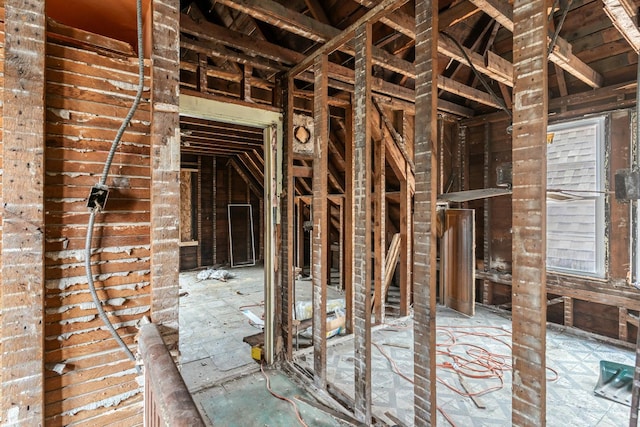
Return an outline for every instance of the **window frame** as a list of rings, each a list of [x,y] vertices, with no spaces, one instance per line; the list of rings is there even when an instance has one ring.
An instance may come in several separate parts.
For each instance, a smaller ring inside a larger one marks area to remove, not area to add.
[[[595,134],[596,152],[596,175],[595,179],[596,187],[592,196],[595,203],[595,271],[589,271],[549,265],[548,251],[545,257],[545,264],[548,272],[604,279],[607,275],[607,225],[605,221],[607,205],[606,193],[608,184],[607,176],[606,151],[608,144],[608,121],[606,116],[592,117],[551,124],[547,126],[547,133],[556,133],[586,126],[596,126]],[[548,213],[548,203],[570,203],[570,201],[561,201],[551,200],[547,194],[547,203],[546,214]],[[546,215],[547,230],[547,241],[548,239],[548,215]],[[548,176],[548,157],[546,161]]]

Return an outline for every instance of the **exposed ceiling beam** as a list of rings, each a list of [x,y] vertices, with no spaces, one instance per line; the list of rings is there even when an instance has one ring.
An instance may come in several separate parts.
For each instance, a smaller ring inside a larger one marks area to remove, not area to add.
[[[609,17],[614,25],[636,52],[640,52],[640,31],[638,27],[638,8],[630,0],[603,0],[605,12]]]
[[[329,54],[343,45],[349,40],[352,39],[356,29],[361,25],[367,23],[374,22],[389,11],[403,5],[407,0],[383,0],[373,8],[369,10],[361,17],[344,30],[332,38],[313,52],[302,61],[291,69],[288,73],[288,77],[294,77],[311,66],[316,58],[321,55]]]
[[[242,63],[248,63],[255,67],[270,70],[283,71],[289,68],[278,63],[293,65],[300,62],[305,58],[304,54],[264,41],[254,39],[244,34],[233,31],[209,22],[196,22],[189,15],[181,14],[181,31],[185,33],[198,38],[199,40],[181,38],[181,46],[197,52],[221,57],[228,54],[232,58]],[[354,70],[329,62],[330,80],[330,86],[343,90],[353,92]],[[373,88],[375,92],[400,98],[409,101],[413,101],[413,90],[387,82],[378,78],[374,78]],[[297,77],[302,80],[313,82],[313,76],[305,73]],[[239,53],[223,47],[228,46],[245,53]]]
[[[473,65],[478,71],[499,82],[501,82],[513,88],[513,72],[509,75],[505,75],[503,68],[497,69],[493,66],[493,61],[491,66],[487,65],[483,56],[467,48],[462,47]],[[467,60],[456,43],[446,37],[440,37],[438,41],[438,53],[442,54],[458,61],[468,66],[469,65]],[[505,64],[510,64],[509,62],[503,59],[502,67],[509,67]]]
[[[441,12],[438,17],[438,24],[440,29],[452,26],[464,20],[481,11],[474,5],[468,1],[465,0],[456,4]]]
[[[320,22],[310,17],[292,10],[272,0],[217,0],[217,2],[275,26],[308,39],[321,43],[325,43],[341,33],[339,29]],[[415,78],[415,68],[412,63],[399,58],[380,48],[373,47],[373,64],[395,72]],[[350,55],[354,55],[353,42],[351,39],[339,49]]]
[[[438,80],[437,82],[438,88],[447,92],[452,93],[473,101],[496,108],[502,108],[499,102],[487,93],[461,83],[443,76],[438,76]]]
[[[570,74],[592,87],[597,88],[601,87],[604,81],[603,77],[589,66],[572,53],[571,47],[570,43],[561,37],[557,37],[557,40],[553,50],[549,56],[550,61],[557,64]],[[512,5],[505,0],[470,0],[473,4],[493,18],[506,28],[512,32],[514,27],[513,20],[513,12]]]

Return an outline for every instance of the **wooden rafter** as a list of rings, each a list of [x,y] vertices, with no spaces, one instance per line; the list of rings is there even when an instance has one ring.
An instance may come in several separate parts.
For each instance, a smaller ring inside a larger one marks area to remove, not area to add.
[[[634,5],[632,1],[626,0],[603,0],[605,12],[609,17],[614,25],[636,52],[640,52],[640,30],[638,27],[638,7]]]
[[[549,56],[550,61],[557,64],[570,74],[592,87],[597,88],[601,87],[604,81],[603,76],[597,72],[572,53],[571,44],[561,37],[557,37],[555,46]],[[514,27],[512,6],[505,0],[469,0],[475,5],[497,21],[504,27],[513,33]]]
[[[291,10],[272,0],[217,0],[217,2],[252,16],[256,19],[272,24],[292,33],[320,43],[324,43],[341,34],[340,30],[300,13]],[[391,71],[414,77],[414,66],[409,62],[401,59],[381,49],[373,47],[373,63]],[[353,55],[353,44],[350,40],[340,48],[347,53]],[[395,3],[404,0],[394,0]]]

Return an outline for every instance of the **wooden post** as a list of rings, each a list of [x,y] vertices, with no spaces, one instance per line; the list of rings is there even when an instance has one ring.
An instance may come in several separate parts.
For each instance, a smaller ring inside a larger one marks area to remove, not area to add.
[[[435,225],[437,186],[437,155],[436,151],[437,137],[437,80],[436,71],[438,59],[437,47],[438,31],[438,1],[418,0],[416,4],[416,112],[415,135],[415,172],[414,251],[414,372],[415,385],[414,389],[415,411],[414,426],[436,425],[436,359],[435,355],[436,341],[435,321],[436,301],[436,229]]]
[[[623,307],[619,307],[619,337],[618,337],[621,341],[628,342],[628,324],[627,320],[628,314],[628,310]]]
[[[371,251],[372,247],[371,224],[371,170],[372,162],[371,133],[369,116],[373,113],[371,102],[371,23],[366,23],[356,28],[355,43],[355,60],[354,129],[355,133],[353,155],[354,174],[353,197],[354,210],[353,241],[354,333],[355,367],[355,415],[358,420],[368,425],[371,419]]]
[[[384,322],[384,315],[385,296],[383,293],[383,282],[385,275],[386,253],[386,238],[385,234],[386,224],[385,175],[385,137],[389,132],[382,132],[382,139],[375,141],[374,148],[374,165],[373,169],[374,183],[374,211],[373,215],[374,231],[374,306],[375,320],[376,324],[380,324]]]
[[[344,273],[345,283],[346,327],[348,333],[353,333],[353,314],[354,288],[353,284],[354,280],[354,238],[354,226],[353,222],[354,218],[354,176],[355,168],[354,164],[353,145],[354,141],[353,134],[354,126],[353,119],[354,121],[353,109],[349,106],[345,111],[345,206],[345,269]],[[353,96],[352,101],[351,105],[353,105]]]
[[[413,222],[412,195],[412,189],[407,178],[412,173],[409,162],[405,162],[404,167],[404,174],[405,178],[401,180],[400,187],[400,236],[401,240],[400,257],[400,316],[408,316],[411,303],[412,275],[412,240],[413,236],[412,229]],[[413,135],[409,135],[406,117],[404,111],[396,111],[394,114],[395,127],[401,135],[405,151],[407,148],[406,139],[413,139]]]
[[[44,238],[45,218],[44,214],[45,86],[45,72],[46,16],[44,2],[17,0],[5,0],[4,78],[2,118],[3,122],[2,163],[3,167],[2,186],[2,284],[0,292],[2,312],[1,323],[2,353],[0,357],[1,402],[0,415],[3,425],[44,425],[44,380],[43,363],[44,341],[44,293],[45,289],[44,252]]]
[[[313,332],[314,354],[314,381],[316,386],[322,389],[326,388],[326,303],[328,272],[329,266],[324,262],[328,255],[329,224],[328,217],[328,128],[329,124],[328,107],[328,55],[319,55],[314,62],[314,127],[315,131],[313,173],[313,235],[312,244],[313,258],[312,271],[313,293]]]
[[[513,369],[512,424],[516,426],[544,426],[546,422],[546,275],[546,145],[548,94],[547,89],[547,0],[516,0],[513,7],[514,27],[513,35],[514,71],[513,133],[512,140],[513,178],[513,239],[512,243],[513,263],[512,298],[513,312]]]
[[[283,251],[287,253],[282,255],[286,263],[283,267],[283,282],[287,288],[284,294],[283,308],[285,312],[283,316],[285,320],[283,326],[286,330],[286,358],[291,361],[293,350],[293,309],[295,302],[294,239],[294,227],[297,227],[297,237],[298,267],[303,267],[304,261],[304,238],[301,218],[303,201],[298,201],[298,218],[297,222],[294,215],[296,202],[295,191],[295,179],[293,175],[293,146],[294,92],[295,84],[293,78],[286,78],[285,112],[285,128],[286,146],[283,159],[283,179],[286,183],[286,213],[282,218],[284,234],[283,238],[284,242]]]
[[[484,226],[483,235],[483,269],[485,272],[491,270],[491,213],[492,203],[491,198],[485,198],[483,202],[483,222]],[[491,188],[493,183],[491,181],[492,166],[491,157],[491,143],[490,139],[491,123],[485,123],[484,128],[484,162],[483,174],[484,188]],[[493,296],[493,284],[490,280],[484,279],[483,282],[482,303],[487,305],[492,304]]]
[[[180,166],[179,103],[178,97],[179,73],[179,0],[154,0],[152,4],[153,12],[152,35],[153,41],[151,55],[152,65],[151,122],[151,250],[152,320],[159,325],[165,341],[170,349],[178,346],[179,269],[179,259],[176,255],[179,251],[179,215],[176,209],[180,202],[179,170]]]
[[[208,60],[206,55],[202,54],[198,54],[198,72],[199,82],[198,80],[199,87],[199,91],[203,93],[208,93],[208,77],[207,73],[208,65]]]
[[[567,326],[572,327],[573,325],[573,298],[567,296],[563,296],[563,303],[564,321],[564,325]]]

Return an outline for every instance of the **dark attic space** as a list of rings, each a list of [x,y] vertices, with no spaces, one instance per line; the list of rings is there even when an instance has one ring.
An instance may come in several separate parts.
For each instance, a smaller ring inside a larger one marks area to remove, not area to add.
[[[0,426],[268,426],[637,426],[640,401],[640,118],[636,111],[640,100],[640,0],[111,0],[0,0]]]

